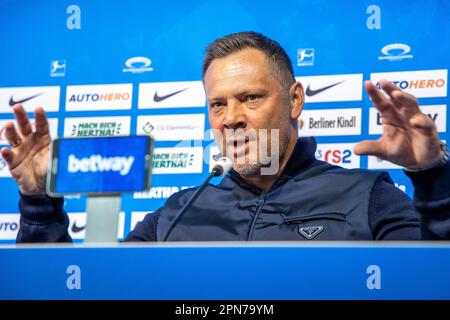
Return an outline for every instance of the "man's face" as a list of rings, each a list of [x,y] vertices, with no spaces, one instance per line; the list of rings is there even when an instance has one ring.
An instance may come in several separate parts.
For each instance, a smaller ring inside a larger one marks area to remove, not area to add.
[[[271,69],[264,53],[255,49],[245,49],[226,57],[213,60],[205,73],[204,82],[207,97],[209,114],[209,121],[214,133],[215,139],[223,155],[231,159],[235,170],[241,174],[246,175],[258,174],[261,167],[268,162],[262,160],[261,153],[268,157],[280,157],[287,147],[291,126],[291,113],[289,93],[273,75]],[[265,135],[260,129],[267,129],[267,134]],[[271,136],[276,130],[279,135]]]

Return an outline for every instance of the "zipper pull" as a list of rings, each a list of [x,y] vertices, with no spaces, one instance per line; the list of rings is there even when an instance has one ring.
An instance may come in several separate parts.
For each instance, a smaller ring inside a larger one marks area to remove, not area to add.
[[[266,195],[266,192],[262,192],[260,197],[258,201],[258,206],[262,206],[264,204]]]

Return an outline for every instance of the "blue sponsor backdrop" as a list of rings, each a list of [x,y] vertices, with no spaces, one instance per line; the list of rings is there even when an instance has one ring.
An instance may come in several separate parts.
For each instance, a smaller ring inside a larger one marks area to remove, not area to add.
[[[138,109],[139,83],[191,81],[201,81],[202,56],[206,45],[216,38],[234,32],[245,30],[259,31],[279,41],[293,60],[295,76],[363,74],[363,80],[369,80],[371,73],[385,72],[448,69],[450,45],[450,1],[437,1],[338,1],[326,0],[304,1],[122,1],[77,1],[0,1],[0,71],[0,88],[44,86],[60,86],[59,111],[49,111],[47,116],[58,119],[58,136],[64,136],[64,118],[75,117],[131,116],[131,134],[137,133],[137,115],[170,115],[208,112],[204,104],[195,107]],[[132,84],[131,109],[78,111],[65,111],[67,85]],[[305,109],[362,108],[361,135],[327,135],[318,137],[318,143],[355,143],[363,139],[376,139],[378,135],[369,135],[369,108],[372,104],[364,91],[362,100],[308,103]],[[130,230],[131,211],[153,211],[165,203],[168,189],[159,189],[148,199],[135,199],[132,194],[124,194],[125,234]],[[202,173],[170,174],[157,174],[152,178],[154,187],[181,187],[197,185],[207,176],[209,165],[204,161]],[[18,213],[18,195],[16,185],[10,177],[0,177],[1,194],[0,213]],[[444,88],[440,81],[440,95],[419,98],[420,105],[448,105],[446,93],[447,78],[445,73]],[[391,169],[392,177],[410,196],[413,192],[410,182],[399,169]],[[85,198],[67,199],[65,209],[70,212],[81,212],[85,210]],[[136,60],[130,66],[150,68],[145,72],[124,72],[125,62],[132,57],[144,57],[150,60]],[[176,147],[181,141],[157,141],[156,147]],[[204,140],[194,143],[208,149],[212,142],[207,133]],[[448,120],[444,119],[445,129],[440,132],[441,139],[448,140]],[[13,118],[11,111],[0,112],[0,121]],[[0,91],[1,103],[8,100],[8,91]],[[368,157],[361,157],[360,167],[368,168]],[[209,158],[208,150],[205,151],[204,160]],[[438,114],[440,120],[446,114]]]

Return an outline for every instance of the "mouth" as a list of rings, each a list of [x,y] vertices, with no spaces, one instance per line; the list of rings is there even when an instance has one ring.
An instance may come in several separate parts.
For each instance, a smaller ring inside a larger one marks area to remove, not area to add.
[[[243,137],[241,138],[234,138],[227,142],[227,147],[228,151],[236,157],[241,157],[248,153],[249,149],[250,139],[249,137]]]

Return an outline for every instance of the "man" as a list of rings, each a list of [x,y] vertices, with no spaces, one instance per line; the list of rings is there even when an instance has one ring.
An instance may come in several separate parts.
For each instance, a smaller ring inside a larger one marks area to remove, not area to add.
[[[235,240],[350,240],[450,239],[450,166],[447,153],[439,140],[433,121],[420,111],[416,99],[387,81],[382,81],[381,86],[387,97],[370,82],[365,82],[365,88],[383,119],[384,135],[378,141],[363,141],[355,147],[355,154],[370,154],[403,166],[415,187],[415,210],[409,198],[394,186],[387,174],[362,170],[346,170],[314,159],[316,144],[313,138],[298,138],[298,120],[304,104],[303,86],[295,81],[290,59],[278,43],[255,32],[242,32],[219,39],[209,45],[204,59],[203,80],[208,102],[209,121],[222,154],[233,160],[233,169],[218,186],[209,185],[167,235],[176,215],[192,195],[196,188],[173,194],[162,208],[146,216],[127,237],[126,241],[162,241],[167,236],[172,241]],[[6,136],[13,149],[3,148],[1,152],[19,186],[20,192],[21,226],[17,242],[46,241],[71,241],[67,232],[68,218],[63,209],[63,199],[51,199],[45,195],[45,178],[49,157],[49,142],[48,125],[42,108],[36,109],[36,133],[32,132],[25,112],[21,106],[14,106],[14,112],[22,135],[17,134],[12,124],[6,125]],[[262,155],[262,145],[267,145],[269,152],[266,160]],[[270,174],[263,174],[264,169],[271,169]]]

